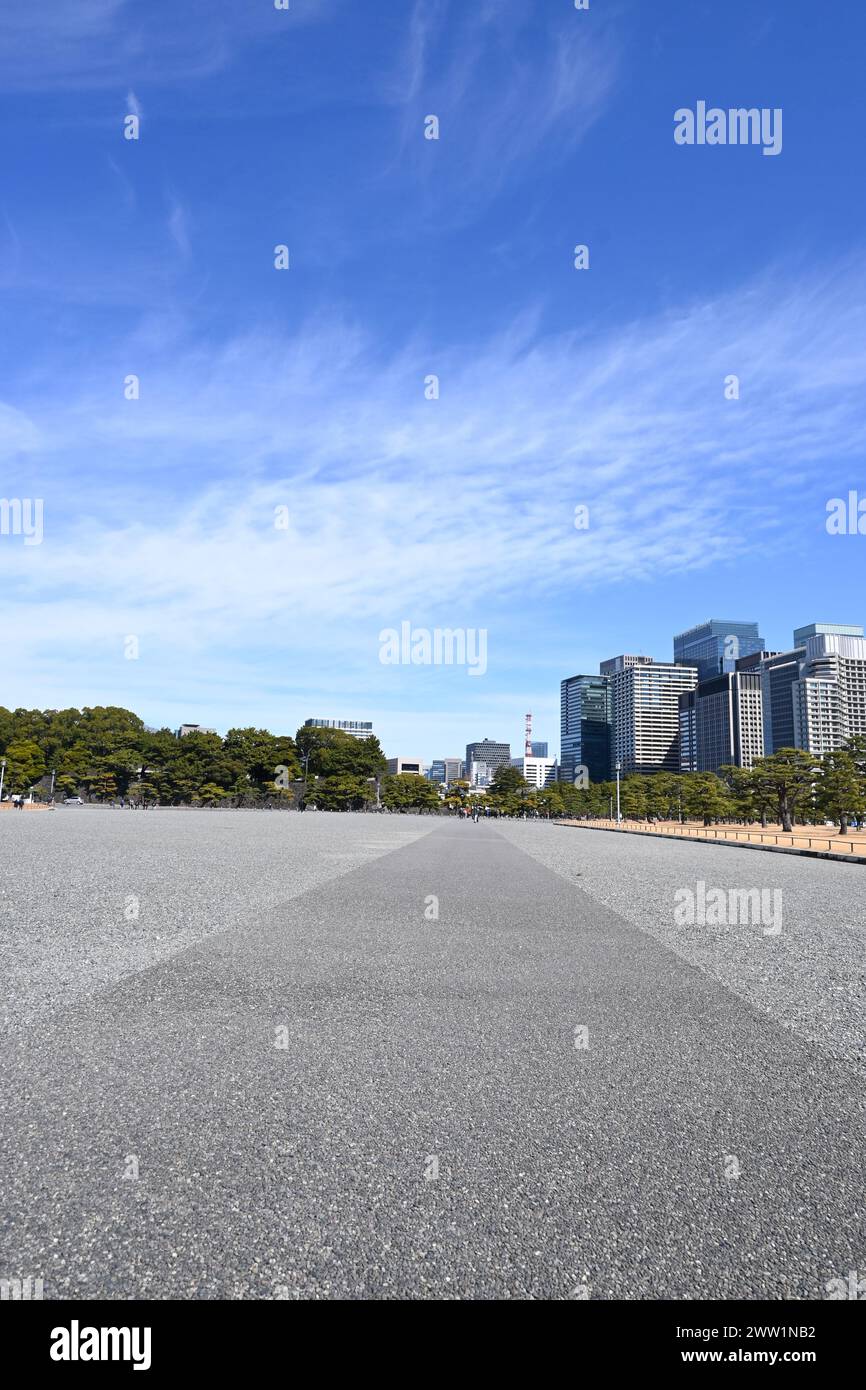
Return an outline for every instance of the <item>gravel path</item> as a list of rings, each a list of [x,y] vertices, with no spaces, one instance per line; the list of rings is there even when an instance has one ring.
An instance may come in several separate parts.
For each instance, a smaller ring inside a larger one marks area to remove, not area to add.
[[[772,998],[782,1021],[603,900],[614,892],[668,898],[680,879],[716,881],[736,852],[664,845],[656,879],[632,842],[549,826],[467,824],[426,819],[156,813],[147,826],[108,812],[15,825],[15,890],[27,903],[22,864],[63,909],[13,924],[28,953],[16,972],[20,1021],[32,980],[32,1020],[5,1043],[0,1101],[0,1181],[4,1195],[0,1277],[43,1277],[46,1297],[281,1298],[824,1299],[827,1282],[866,1268],[862,1207],[863,1073],[792,1030],[785,990],[800,991],[800,955],[777,954]],[[823,886],[851,883],[854,869],[803,862]],[[142,895],[139,921],[120,926],[117,904],[136,886]],[[130,954],[126,934],[144,925],[169,940]],[[749,877],[778,869],[749,854]],[[103,962],[99,972],[75,963],[81,949]],[[742,950],[774,952],[782,936]],[[45,985],[52,971],[63,977],[53,995]],[[171,932],[198,933],[181,946]]]
[[[59,807],[51,812],[0,815],[0,965],[4,982],[2,1017],[7,1030],[164,960],[213,934],[236,928],[248,920],[430,832],[432,819],[363,814],[342,816],[320,813],[216,811],[166,808],[138,811],[93,807]]]
[[[642,930],[782,1024],[841,1059],[866,1063],[866,867],[755,851],[535,823],[501,822],[501,833],[527,853]],[[780,891],[780,934],[766,935],[760,923],[679,924],[674,917],[677,890],[696,887],[699,880],[709,889]]]

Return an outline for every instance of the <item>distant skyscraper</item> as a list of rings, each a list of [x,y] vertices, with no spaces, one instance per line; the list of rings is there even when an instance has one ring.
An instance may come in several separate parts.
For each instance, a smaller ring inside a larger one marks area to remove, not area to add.
[[[794,647],[803,647],[810,638],[818,636],[857,637],[864,638],[864,628],[860,625],[843,625],[818,623],[806,625],[795,630],[793,635]]]
[[[740,659],[737,663],[737,670],[758,672],[761,680],[764,754],[769,756],[783,748],[796,747],[794,724],[793,685],[799,678],[801,664],[805,656],[805,647],[799,647],[792,651],[784,652],[759,653]]]
[[[590,782],[606,781],[610,775],[611,707],[610,683],[607,677],[600,675],[576,675],[561,682],[561,732],[560,781],[573,783],[579,768],[586,767]]]
[[[749,621],[713,619],[674,636],[674,660],[676,664],[697,666],[700,681],[708,680],[720,674],[735,671],[735,660],[764,650],[765,644],[758,631],[758,623]]]
[[[678,709],[680,740],[680,770],[683,773],[698,771],[697,736],[697,689],[691,689],[680,694],[678,698]]]
[[[548,750],[548,742],[544,741],[532,741],[531,745],[532,757],[545,758],[549,757]]]
[[[816,755],[839,748],[848,738],[866,734],[866,638],[861,627],[846,625],[813,624],[796,630],[794,636],[805,644],[805,654],[798,679],[792,686],[795,745]]]
[[[491,771],[491,776],[497,767],[510,765],[510,744],[485,739],[481,741],[468,744],[466,748],[465,764],[468,773],[472,763],[485,764]]]
[[[750,767],[764,753],[761,683],[760,672],[742,670],[724,674],[700,683],[695,691],[680,696],[680,722],[682,739],[683,725],[682,714],[692,700],[694,705],[693,745],[689,755],[681,743],[680,769],[702,772],[718,772],[722,766]],[[687,756],[693,761],[693,767],[682,766]]]
[[[623,773],[680,772],[680,695],[696,687],[699,674],[694,667],[669,663],[655,662],[652,658],[623,655],[601,663],[601,673],[609,677],[611,685],[611,762],[621,761]]]

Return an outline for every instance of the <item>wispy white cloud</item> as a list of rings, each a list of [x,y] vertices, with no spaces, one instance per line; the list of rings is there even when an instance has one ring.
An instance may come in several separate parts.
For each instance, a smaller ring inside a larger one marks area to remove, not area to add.
[[[467,7],[443,0],[419,0],[414,6],[398,68],[384,89],[403,110],[400,146],[401,165],[414,155],[414,167],[419,180],[430,185],[439,219],[468,219],[480,203],[495,195],[515,173],[543,150],[546,161],[564,159],[578,145],[605,108],[619,75],[619,44],[602,17],[588,27],[577,13],[564,10],[553,14],[523,0],[505,6],[483,3]],[[423,139],[423,119],[432,114],[440,119],[439,143]],[[446,213],[445,192],[459,193],[459,201]]]
[[[214,354],[191,349],[174,353],[168,370],[153,356],[141,365],[142,399],[107,408],[102,363],[66,398],[29,416],[15,406],[4,407],[0,428],[8,472],[25,453],[46,483],[46,541],[24,553],[6,538],[0,546],[0,572],[6,597],[6,648],[23,660],[70,642],[90,651],[125,630],[142,634],[163,653],[168,679],[173,645],[194,649],[287,645],[320,659],[335,637],[366,661],[378,626],[422,613],[467,626],[478,613],[505,613],[512,598],[586,592],[606,583],[698,571],[718,561],[789,546],[796,506],[824,478],[828,461],[860,458],[866,441],[861,399],[866,376],[866,311],[860,285],[848,274],[787,296],[769,279],[737,295],[586,342],[572,335],[526,342],[525,331],[502,335],[473,356],[433,353],[416,343],[391,361],[380,361],[362,333],[333,324],[309,328],[293,340],[251,335]],[[741,379],[741,400],[725,401],[722,381],[732,371]],[[441,399],[423,399],[423,379],[434,370],[441,378]],[[589,507],[590,530],[574,530],[574,507]],[[289,530],[274,529],[274,507],[289,506]]]
[[[100,89],[130,82],[168,85],[210,76],[226,68],[246,42],[271,41],[284,30],[286,16],[267,4],[239,5],[233,0],[186,0],[183,5],[152,3],[143,6],[132,0],[51,0],[51,4],[8,4],[0,8],[0,81],[5,92]],[[334,0],[293,0],[289,23],[296,26],[315,21],[332,12]]]

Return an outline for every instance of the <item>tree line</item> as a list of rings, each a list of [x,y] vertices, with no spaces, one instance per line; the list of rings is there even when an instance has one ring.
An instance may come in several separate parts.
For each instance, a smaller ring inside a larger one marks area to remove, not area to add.
[[[56,799],[72,796],[103,803],[127,800],[137,804],[263,806],[295,805],[302,799],[305,779],[321,789],[322,802],[332,799],[337,806],[384,770],[386,763],[377,739],[357,740],[341,731],[301,728],[294,737],[251,727],[230,729],[225,736],[197,731],[178,739],[171,729],[149,730],[138,716],[126,709],[111,706],[53,711],[0,709],[0,755],[6,759],[4,794],[28,793],[32,787],[37,800],[49,798],[53,773]]]
[[[866,819],[866,738],[852,739],[842,748],[819,757],[798,749],[785,749],[756,761],[752,768],[724,767],[719,773],[629,774],[620,781],[620,807],[623,818],[639,820],[701,820],[706,825],[723,822],[766,825],[770,819],[789,831],[797,821],[806,824],[834,820],[845,835],[853,821],[861,825]],[[465,780],[450,784],[440,808],[458,812],[473,807],[496,816],[540,815],[547,817],[608,818],[616,809],[616,782],[612,780],[580,786],[556,781],[541,790],[528,786],[518,768],[507,766],[496,769],[491,786],[480,796]],[[397,809],[437,808],[438,791],[421,777],[391,779],[405,785],[391,789],[386,803]]]
[[[386,760],[377,738],[357,739],[343,731],[303,726],[292,737],[250,727],[230,729],[226,735],[192,733],[178,739],[170,729],[150,730],[134,712],[110,706],[56,711],[0,709],[0,755],[6,759],[4,795],[27,793],[33,788],[36,799],[49,799],[53,772],[56,798],[75,796],[102,803],[129,800],[137,804],[315,807],[336,811],[359,810],[378,802],[388,810],[460,813],[474,806],[491,815],[605,818],[617,804],[614,781],[592,783],[584,787],[558,782],[539,790],[527,785],[518,767],[497,768],[491,786],[479,795],[465,780],[452,783],[441,796],[439,786],[416,774],[386,775]],[[758,760],[752,768],[725,767],[718,773],[627,775],[621,781],[620,806],[625,818],[747,823],[777,821],[784,827],[833,819],[845,834],[850,824],[866,821],[866,738],[859,737],[821,758],[792,748]]]
[[[621,780],[620,803],[623,818],[641,820],[702,820],[705,825],[723,822],[766,825],[770,819],[789,832],[795,823],[812,824],[833,820],[845,835],[853,821],[861,825],[866,817],[866,737],[849,740],[842,748],[819,756],[797,749],[783,749],[757,760],[751,768],[724,767],[717,773],[627,775]],[[580,788],[557,783],[551,791],[552,814],[605,819],[616,806],[616,782],[607,781]]]

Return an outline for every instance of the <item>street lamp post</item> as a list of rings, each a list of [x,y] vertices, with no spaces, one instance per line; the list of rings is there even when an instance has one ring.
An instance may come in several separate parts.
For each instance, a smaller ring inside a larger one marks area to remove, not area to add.
[[[622,766],[621,760],[618,759],[615,764],[616,776],[616,816],[617,824],[621,823],[620,792],[620,777]]]
[[[7,763],[6,757],[0,759],[0,802],[2,802],[2,795],[3,785]]]

